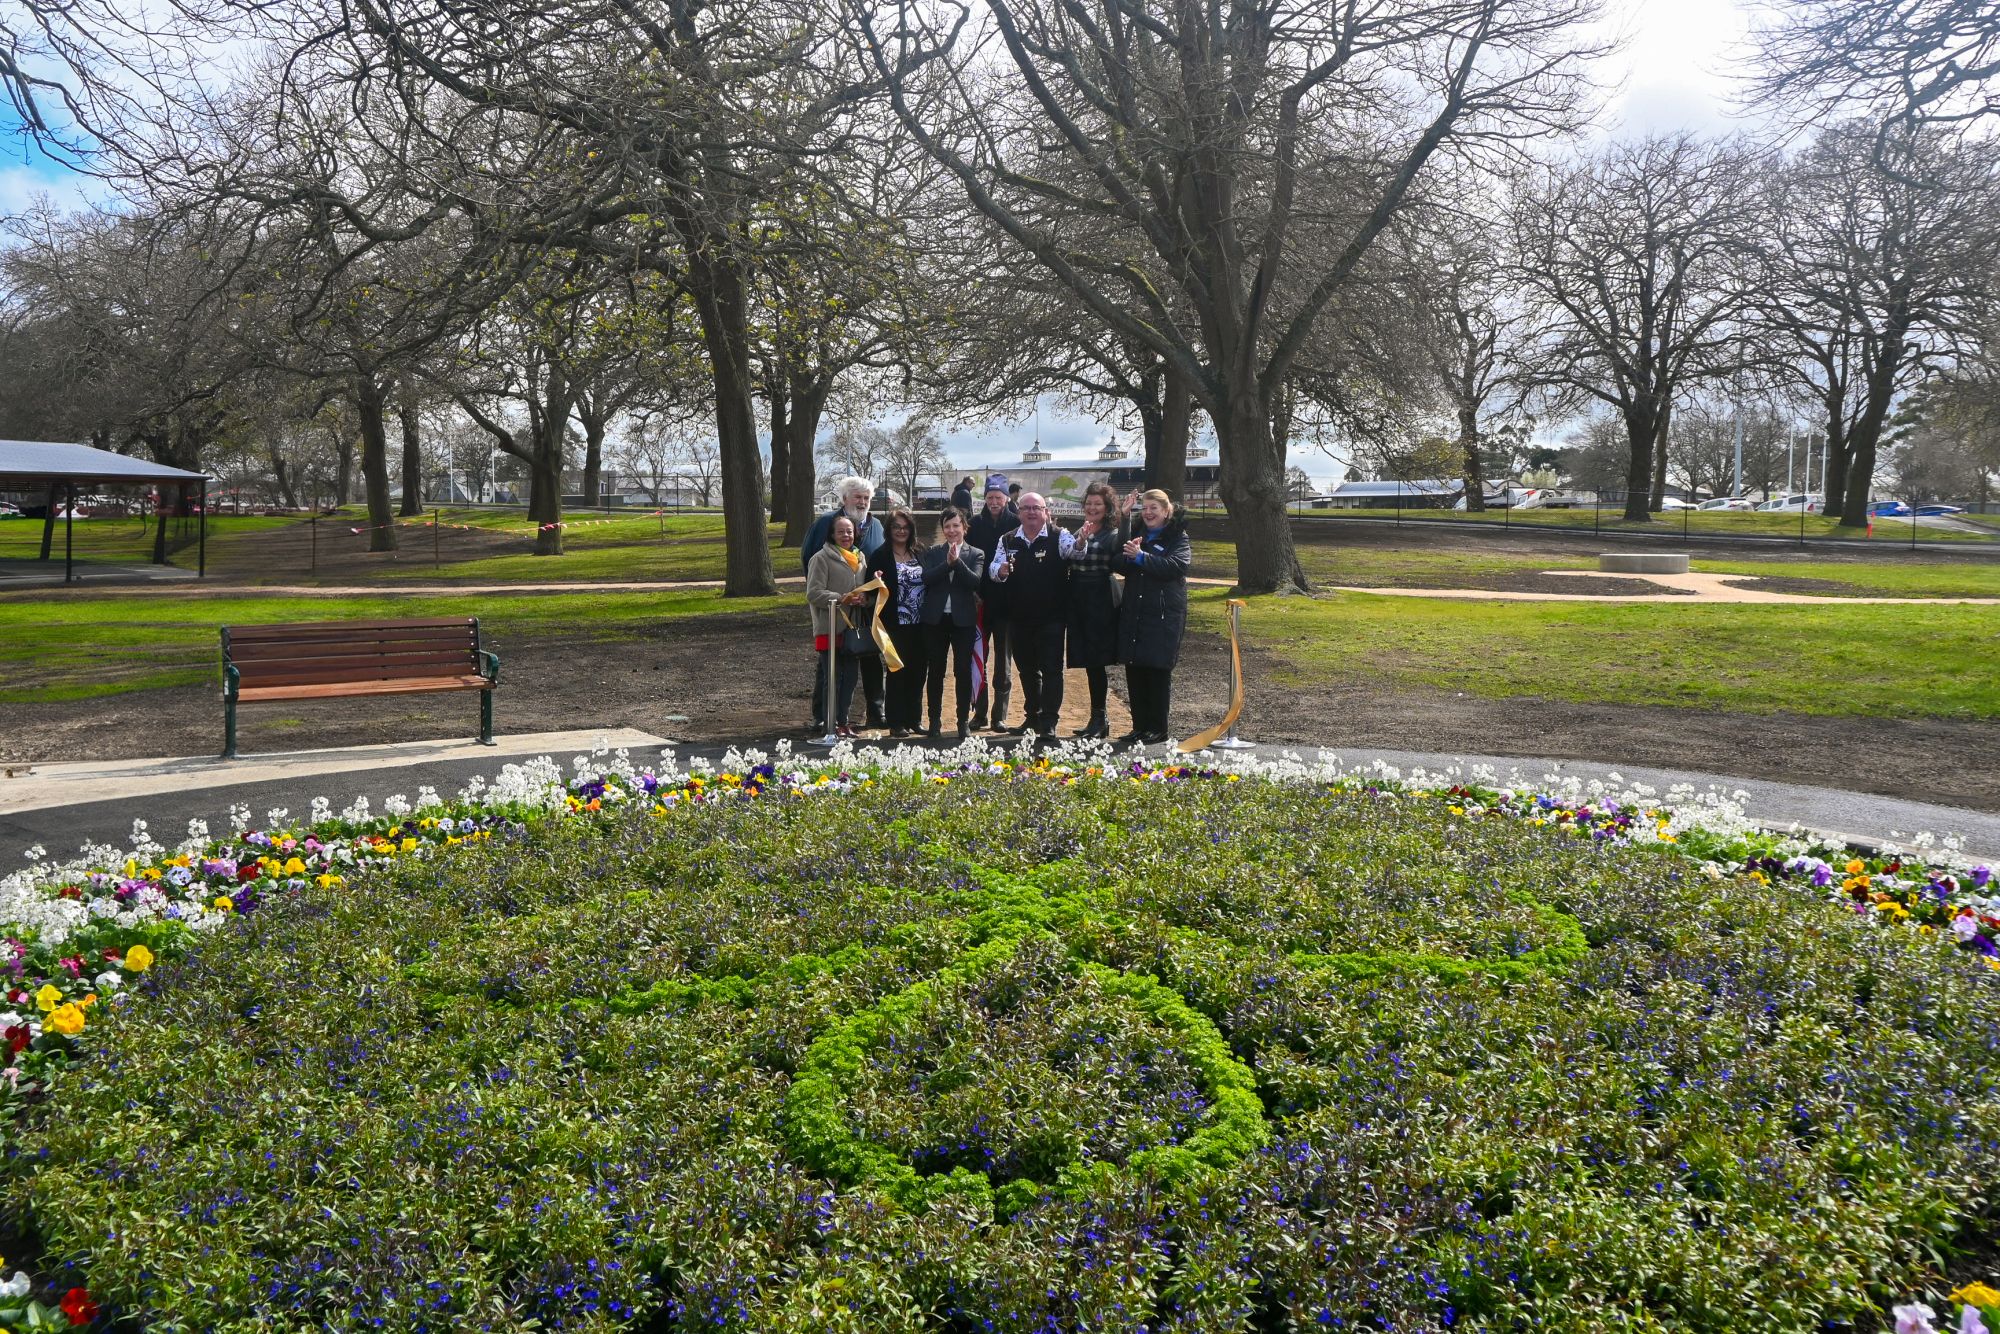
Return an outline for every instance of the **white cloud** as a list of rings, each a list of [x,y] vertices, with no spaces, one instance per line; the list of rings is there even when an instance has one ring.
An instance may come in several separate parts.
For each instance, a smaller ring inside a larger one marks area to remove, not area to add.
[[[1625,47],[1602,63],[1596,75],[1613,90],[1598,120],[1598,132],[1616,138],[1682,130],[1713,134],[1753,128],[1756,122],[1732,114],[1741,83],[1732,60],[1744,46],[1750,30],[1750,11],[1740,0],[1611,0],[1605,22],[1628,38]]]

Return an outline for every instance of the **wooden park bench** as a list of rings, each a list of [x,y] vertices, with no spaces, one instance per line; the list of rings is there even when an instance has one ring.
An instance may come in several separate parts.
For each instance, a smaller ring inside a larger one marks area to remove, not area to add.
[[[482,646],[478,618],[251,625],[221,628],[225,715],[224,759],[237,756],[237,705],[242,702],[358,697],[444,691],[477,690],[481,695],[480,743],[492,745],[492,693],[499,681],[499,657]]]

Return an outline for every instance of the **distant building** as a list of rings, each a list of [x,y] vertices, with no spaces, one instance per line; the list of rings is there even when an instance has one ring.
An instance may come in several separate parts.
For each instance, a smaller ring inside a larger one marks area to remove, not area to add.
[[[1328,496],[1325,503],[1332,508],[1449,508],[1456,503],[1463,491],[1463,483],[1458,481],[1428,480],[1389,481],[1349,481],[1337,486]]]

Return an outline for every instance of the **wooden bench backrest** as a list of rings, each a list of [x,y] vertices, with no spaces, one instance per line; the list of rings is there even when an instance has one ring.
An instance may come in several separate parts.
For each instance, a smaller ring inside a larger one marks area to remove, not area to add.
[[[448,619],[229,626],[223,629],[224,660],[238,669],[241,687],[326,684],[360,681],[462,676],[479,672],[477,618]]]

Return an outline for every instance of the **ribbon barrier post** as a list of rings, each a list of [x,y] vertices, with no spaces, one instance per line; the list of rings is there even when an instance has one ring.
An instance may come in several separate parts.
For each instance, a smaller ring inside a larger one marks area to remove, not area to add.
[[[841,739],[837,734],[833,720],[835,699],[835,656],[839,633],[833,630],[831,618],[824,661],[823,723],[827,730],[824,735],[810,739],[807,744],[818,747],[834,747]]]
[[[1177,749],[1180,754],[1193,754],[1205,749],[1236,750],[1254,748],[1255,744],[1235,737],[1235,727],[1244,706],[1245,696],[1240,647],[1240,611],[1246,605],[1243,599],[1230,599],[1226,602],[1229,609],[1233,684],[1231,701],[1224,718],[1219,724],[1178,743]]]

